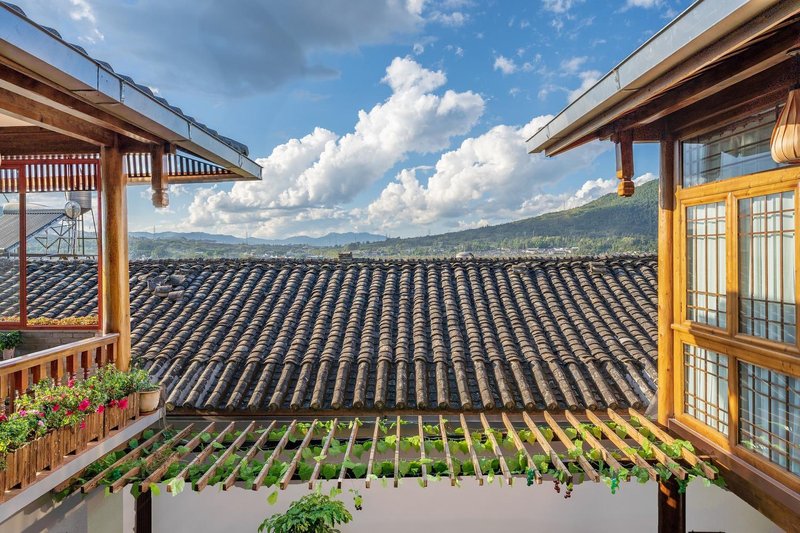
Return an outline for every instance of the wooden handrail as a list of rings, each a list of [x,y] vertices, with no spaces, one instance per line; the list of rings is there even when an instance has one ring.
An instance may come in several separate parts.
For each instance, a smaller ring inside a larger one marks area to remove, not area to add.
[[[13,411],[16,398],[29,390],[30,386],[42,380],[51,378],[58,382],[63,381],[64,377],[87,378],[93,370],[114,362],[116,356],[119,337],[118,333],[110,333],[66,344],[0,362],[0,408],[6,405],[9,411]]]

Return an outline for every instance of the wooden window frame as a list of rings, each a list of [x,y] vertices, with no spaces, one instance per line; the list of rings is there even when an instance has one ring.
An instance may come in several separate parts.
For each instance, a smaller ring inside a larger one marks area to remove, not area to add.
[[[103,307],[102,234],[102,211],[101,190],[102,184],[99,178],[99,160],[97,164],[97,178],[95,190],[97,209],[96,231],[98,235],[97,274],[98,278],[97,289],[97,323],[89,325],[37,325],[28,323],[27,282],[27,239],[26,230],[28,165],[38,163],[34,160],[28,161],[3,161],[3,168],[14,168],[17,172],[17,193],[19,197],[19,225],[18,229],[20,241],[19,250],[19,300],[20,321],[14,322],[0,320],[0,331],[16,329],[34,331],[46,330],[61,331],[86,331],[97,332],[102,330],[103,324]],[[63,161],[67,164],[71,163],[86,164],[90,161],[80,159],[73,161],[66,157]]]
[[[682,138],[676,142],[676,176],[673,236],[673,278],[675,286],[672,329],[674,333],[672,355],[675,372],[673,384],[673,419],[700,434],[724,451],[743,460],[794,490],[800,493],[800,478],[759,454],[739,444],[739,361],[751,363],[794,377],[800,377],[800,330],[796,334],[794,343],[788,344],[740,333],[739,328],[739,216],[738,203],[740,199],[793,191],[795,232],[794,244],[795,264],[795,324],[800,329],[800,223],[800,166],[784,167],[683,188]],[[687,207],[725,201],[726,209],[726,288],[728,320],[725,329],[687,320],[687,239],[686,229]],[[684,402],[685,390],[684,344],[690,344],[720,353],[728,358],[728,400],[729,417],[728,436],[686,414]]]

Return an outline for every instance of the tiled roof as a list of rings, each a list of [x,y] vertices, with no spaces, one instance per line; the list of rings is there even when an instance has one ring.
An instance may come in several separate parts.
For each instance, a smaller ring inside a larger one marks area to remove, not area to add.
[[[364,411],[416,409],[543,409],[645,406],[653,399],[656,385],[656,258],[652,255],[570,259],[346,261],[231,260],[131,261],[132,351],[165,386],[170,407],[206,410],[315,410],[338,409]],[[80,289],[51,271],[69,269],[64,263],[49,263],[47,276],[36,276],[35,293],[49,296],[61,315],[70,300],[62,291]],[[79,268],[68,276],[92,282]]]

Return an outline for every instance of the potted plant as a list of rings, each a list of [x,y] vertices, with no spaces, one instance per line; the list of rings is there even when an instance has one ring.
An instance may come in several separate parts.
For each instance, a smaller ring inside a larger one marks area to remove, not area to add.
[[[2,356],[3,360],[12,359],[16,354],[16,348],[22,343],[22,337],[20,331],[8,331],[4,332],[0,332],[0,349],[2,349]]]
[[[287,511],[282,514],[276,514],[264,520],[257,530],[262,533],[301,533],[305,532],[324,533],[339,533],[335,526],[348,523],[352,520],[352,516],[341,501],[316,492],[303,497],[292,503]]]
[[[151,382],[149,374],[143,369],[135,369],[131,371],[130,376],[133,390],[137,392],[139,401],[139,412],[144,413],[155,411],[158,407],[161,394],[161,384]]]

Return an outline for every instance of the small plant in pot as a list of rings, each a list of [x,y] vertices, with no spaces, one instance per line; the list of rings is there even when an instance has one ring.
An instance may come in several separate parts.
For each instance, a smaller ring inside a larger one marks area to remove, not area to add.
[[[16,356],[16,348],[22,343],[22,337],[20,331],[0,331],[0,350],[2,350],[2,356],[3,360],[10,359]]]
[[[145,369],[132,369],[130,376],[133,390],[137,391],[139,398],[139,406],[140,412],[145,413],[155,411],[158,407],[161,394],[161,385],[157,383],[152,382],[149,375]]]
[[[325,495],[316,492],[303,497],[292,503],[287,511],[282,514],[276,514],[264,520],[258,529],[259,533],[340,533],[336,526],[349,523],[353,518],[342,502]]]

